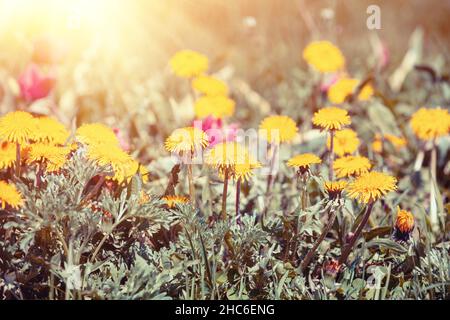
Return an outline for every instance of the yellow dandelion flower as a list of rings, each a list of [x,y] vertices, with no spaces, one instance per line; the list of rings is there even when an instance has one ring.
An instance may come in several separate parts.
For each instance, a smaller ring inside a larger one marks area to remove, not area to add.
[[[326,181],[324,184],[325,189],[331,199],[334,199],[341,196],[342,191],[344,190],[348,183],[345,181]]]
[[[439,108],[431,109],[422,108],[415,112],[412,116],[410,123],[412,129],[417,137],[423,140],[431,140],[449,134],[450,130],[450,115],[448,110]]]
[[[174,152],[178,154],[189,152],[193,153],[197,150],[200,150],[204,148],[208,145],[208,137],[206,133],[200,129],[193,127],[185,127],[177,129],[166,139],[165,143],[165,147],[168,152]]]
[[[36,137],[34,139],[35,141],[55,144],[64,145],[67,141],[70,135],[63,124],[52,118],[48,117],[40,117],[35,119],[37,127]]]
[[[236,142],[224,142],[216,145],[210,150],[206,153],[205,158],[205,163],[210,166],[217,168],[220,170],[231,169],[236,165],[244,165],[250,162],[250,160],[247,151],[243,146]]]
[[[220,118],[229,117],[233,115],[235,111],[235,102],[231,99],[225,96],[203,96],[196,101],[194,105],[194,111],[197,118],[204,118],[209,116],[213,116],[216,118]]]
[[[371,84],[368,84],[364,85],[358,95],[358,100],[361,101],[367,101],[373,97],[374,93],[374,89]]]
[[[95,161],[99,166],[111,166],[114,172],[114,176],[111,179],[120,183],[124,181],[132,175],[130,168],[133,160],[129,154],[128,154],[119,147],[114,145],[100,144],[96,145],[93,145],[88,148],[87,157],[91,160]]]
[[[142,181],[145,183],[148,182],[148,174],[149,172],[147,168],[134,159],[130,158],[128,164],[127,162],[124,166],[124,180],[129,181],[134,175],[138,174],[142,177]]]
[[[190,50],[181,50],[174,55],[170,60],[169,64],[174,74],[180,77],[189,78],[197,76],[207,71],[208,67],[208,58],[204,55],[194,51]]]
[[[76,131],[76,139],[80,142],[88,146],[92,146],[102,144],[112,145],[115,146],[119,146],[119,141],[112,129],[100,123],[92,123],[90,124],[85,124],[79,127]]]
[[[357,136],[357,133],[351,129],[343,129],[335,132],[334,141],[334,153],[340,157],[345,155],[354,153],[358,148],[360,144],[360,141]],[[327,144],[327,148],[330,149],[331,142],[331,138],[328,136]]]
[[[355,92],[360,83],[360,81],[356,79],[350,78],[346,78],[344,77],[335,82],[328,90],[328,97],[329,101],[335,104],[340,104],[344,102],[347,97]],[[357,97],[359,101],[367,101],[372,97],[374,92],[373,88],[370,84],[366,84],[359,93]]]
[[[170,195],[162,198],[165,202],[168,207],[172,209],[173,208],[174,208],[179,204],[185,204],[189,202],[189,200],[187,197],[181,196],[175,196]]]
[[[342,157],[335,160],[333,164],[333,169],[335,170],[337,178],[341,178],[355,176],[359,176],[366,173],[370,170],[372,166],[369,159],[365,157],[359,156],[345,156],[347,157]]]
[[[26,163],[30,164],[35,163],[46,163],[46,172],[54,172],[59,171],[66,162],[67,161],[67,157],[70,151],[70,148],[57,146],[41,143],[36,143],[29,146]]]
[[[6,142],[0,142],[0,170],[8,169],[14,166],[16,159],[16,145],[12,143],[4,141]]]
[[[236,163],[232,168],[230,175],[236,181],[240,179],[243,181],[248,181],[253,176],[255,168],[256,169],[261,168],[261,163],[257,161],[247,154],[245,159],[243,163]],[[224,174],[223,169],[219,169],[219,173],[220,177],[224,179]]]
[[[312,121],[314,125],[326,130],[341,130],[343,127],[351,124],[351,120],[349,115],[347,111],[343,109],[335,107],[328,107],[319,110],[315,113]]]
[[[340,49],[335,46],[329,41],[316,41],[310,43],[303,51],[303,57],[306,62],[320,72],[335,72],[343,69],[345,65],[345,59]]]
[[[311,165],[314,164],[319,164],[322,162],[320,158],[313,154],[309,153],[307,153],[303,154],[297,155],[292,158],[288,160],[287,165],[290,167],[294,167],[298,168],[303,171],[308,170]]]
[[[7,205],[14,209],[18,209],[19,207],[23,205],[24,201],[19,191],[17,190],[15,186],[7,183],[3,181],[0,181],[0,204],[2,209],[5,209]]]
[[[290,142],[296,137],[298,130],[295,121],[291,118],[287,116],[278,115],[274,115],[265,118],[261,123],[259,127],[260,134],[261,134],[270,142],[280,144],[278,143]]]
[[[396,183],[397,179],[389,175],[379,172],[374,171],[364,174],[357,178],[346,187],[346,191],[350,198],[357,199],[358,201],[366,204],[377,200],[389,192],[393,191],[397,189]]]
[[[376,133],[374,141],[372,143],[372,148],[374,152],[381,153],[383,149],[383,140],[385,140],[390,143],[394,146],[396,150],[400,150],[401,148],[405,147],[407,143],[405,138],[401,137],[400,137],[390,134],[381,135]]]
[[[211,76],[202,75],[197,77],[192,80],[192,88],[197,91],[205,95],[210,96],[226,96],[228,93],[228,88],[225,82],[221,80]]]
[[[21,111],[15,111],[7,114],[0,118],[0,140],[9,142],[14,143],[23,144],[29,141],[29,140],[33,140],[37,132],[36,122],[32,115],[29,113]]]

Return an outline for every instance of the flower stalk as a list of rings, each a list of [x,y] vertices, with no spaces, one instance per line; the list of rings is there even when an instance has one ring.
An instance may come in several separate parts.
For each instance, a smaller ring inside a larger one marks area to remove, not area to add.
[[[329,180],[332,181],[333,181],[334,174],[333,170],[334,156],[334,142],[335,132],[336,131],[332,130],[328,133],[330,133],[330,148],[329,153],[330,151],[329,158]]]
[[[241,178],[238,178],[236,184],[236,203],[235,205],[237,221],[240,222],[240,202],[241,184]]]
[[[226,205],[228,188],[229,172],[229,168],[227,167],[225,167],[224,172],[224,181],[222,199],[222,205],[221,216],[223,220],[226,220],[227,214],[226,209]]]
[[[275,162],[277,158],[278,152],[278,145],[276,144],[271,144],[270,151],[271,149],[270,166],[270,170],[267,181],[267,194],[269,194],[272,188],[272,187],[274,180],[274,170]]]
[[[307,206],[308,198],[307,186],[309,178],[308,175],[307,171],[306,173],[301,174],[302,185],[301,198],[301,205],[302,211],[305,211]]]
[[[327,224],[323,230],[320,236],[316,241],[313,246],[307,254],[301,264],[301,270],[304,271],[311,261],[320,245],[323,241],[331,229],[335,221],[337,214],[337,210],[333,209],[332,205],[328,211],[328,213],[329,219]]]
[[[431,151],[430,168],[430,218],[433,229],[439,229],[439,224],[436,203],[436,193],[435,186],[437,186],[437,179],[436,175],[437,169],[437,150],[435,141],[433,139]]]
[[[19,177],[21,172],[21,167],[20,162],[21,164],[21,159],[20,144],[18,143],[16,143],[16,162],[15,171],[16,177]]]
[[[347,259],[351,252],[355,243],[360,236],[362,232],[370,217],[374,204],[374,202],[370,202],[368,205],[365,213],[362,220],[358,226],[354,234],[351,238],[349,242],[345,247],[343,251],[339,260],[339,264],[341,264],[346,263]]]
[[[195,188],[193,180],[193,165],[191,164],[187,164],[187,174],[188,178],[189,190],[190,201],[193,206],[195,202]]]

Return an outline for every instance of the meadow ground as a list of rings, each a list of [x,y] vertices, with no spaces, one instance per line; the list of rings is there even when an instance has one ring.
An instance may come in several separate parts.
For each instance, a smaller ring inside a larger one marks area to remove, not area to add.
[[[164,1],[72,0],[0,0],[0,229],[0,298],[5,299],[276,299],[296,300],[353,299],[448,299],[450,287],[450,130],[449,25],[450,1],[382,1],[168,0]]]

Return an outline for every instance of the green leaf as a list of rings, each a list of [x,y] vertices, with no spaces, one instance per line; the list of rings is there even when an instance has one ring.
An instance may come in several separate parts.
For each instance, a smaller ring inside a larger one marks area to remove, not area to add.
[[[367,243],[367,247],[369,248],[378,246],[383,248],[392,250],[398,253],[403,254],[407,253],[407,248],[406,248],[400,244],[390,239],[373,239]]]

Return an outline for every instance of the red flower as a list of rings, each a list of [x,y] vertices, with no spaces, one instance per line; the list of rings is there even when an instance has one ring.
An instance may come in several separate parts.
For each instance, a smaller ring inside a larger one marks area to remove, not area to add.
[[[341,268],[341,266],[338,261],[334,259],[329,259],[331,260],[326,261],[323,268],[324,268],[325,274],[335,277],[337,275]]]
[[[237,135],[238,125],[236,124],[231,124],[224,128],[221,118],[216,118],[212,116],[209,116],[202,120],[195,120],[193,126],[204,131],[208,135],[209,139],[209,147],[212,147],[217,144],[223,142],[228,141],[232,141],[236,140]]]
[[[42,74],[42,73],[36,65],[30,64],[26,69],[20,76],[18,80],[22,96],[27,102],[31,102],[47,97],[50,92],[53,88],[55,83],[55,79],[54,77]]]

